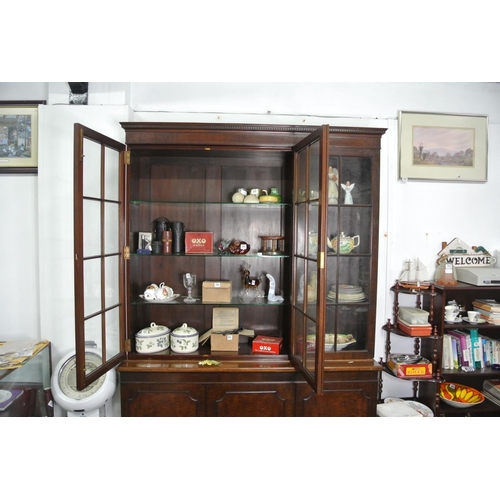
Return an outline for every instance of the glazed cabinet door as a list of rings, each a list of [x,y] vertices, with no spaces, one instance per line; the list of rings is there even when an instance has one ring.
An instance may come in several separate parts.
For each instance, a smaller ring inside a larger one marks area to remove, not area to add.
[[[377,279],[378,241],[379,169],[378,151],[356,147],[330,146],[330,155],[328,161],[328,192],[326,230],[326,267],[325,352],[336,359],[351,358],[372,358],[374,347],[374,332]]]
[[[324,336],[325,320],[323,312],[325,305],[325,220],[326,214],[325,193],[327,173],[328,143],[329,127],[325,125],[294,146],[294,220],[293,263],[292,332],[290,357],[293,364],[304,376],[316,393],[321,394],[323,381]]]
[[[79,124],[75,124],[74,192],[75,274],[75,314],[77,385],[78,390],[83,390],[125,358],[124,349],[126,305],[126,266],[127,250],[125,241],[126,213],[126,168],[124,164],[124,145]],[[85,359],[86,343],[92,343],[99,351],[103,363],[91,370]]]

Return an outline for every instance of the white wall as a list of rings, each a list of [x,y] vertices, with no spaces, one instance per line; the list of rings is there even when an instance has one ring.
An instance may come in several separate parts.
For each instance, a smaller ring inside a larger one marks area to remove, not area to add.
[[[12,300],[10,292],[19,282],[29,283],[37,269],[37,238],[30,236],[27,242],[32,251],[24,255],[25,264],[17,270],[2,259],[3,271],[0,287],[2,314],[0,321],[0,339],[8,331],[15,336],[24,336],[27,330],[40,323],[39,334],[53,340],[56,357],[70,345],[74,329],[72,322],[73,309],[68,282],[72,269],[72,240],[66,229],[72,225],[71,192],[67,190],[71,183],[73,122],[78,121],[120,140],[117,124],[129,103],[134,111],[134,120],[322,124],[353,126],[380,126],[388,129],[383,139],[381,166],[381,207],[376,359],[383,355],[383,338],[380,328],[392,314],[392,298],[388,290],[399,274],[405,259],[419,256],[432,273],[442,242],[459,237],[470,245],[481,245],[491,251],[500,247],[500,232],[491,222],[500,209],[500,172],[497,165],[500,160],[500,85],[488,83],[366,83],[278,84],[130,83],[90,84],[90,106],[64,106],[66,96],[64,83],[40,84],[37,90],[44,89],[48,105],[41,112],[41,152],[38,186],[32,176],[0,177],[0,230],[9,230],[15,241],[27,240],[21,221],[27,216],[32,218],[38,212],[40,219],[40,294],[32,299],[34,304],[40,303],[40,314],[36,305],[31,308],[24,301]],[[487,183],[473,184],[426,182],[402,182],[397,179],[398,159],[397,110],[482,114],[489,115],[489,179]],[[14,96],[13,84],[0,84],[0,99],[43,99],[33,86],[17,86],[20,95]],[[385,396],[392,390],[399,395],[408,390],[407,382],[387,380]],[[411,349],[406,340],[394,340],[392,348]],[[4,215],[9,210],[21,216],[6,222]],[[54,245],[53,237],[64,239],[63,245]],[[24,193],[21,197],[6,194],[13,192]],[[36,205],[37,187],[39,196],[39,211]],[[9,250],[10,261],[17,257]],[[61,295],[53,301],[55,291]],[[22,322],[22,328],[11,327]]]

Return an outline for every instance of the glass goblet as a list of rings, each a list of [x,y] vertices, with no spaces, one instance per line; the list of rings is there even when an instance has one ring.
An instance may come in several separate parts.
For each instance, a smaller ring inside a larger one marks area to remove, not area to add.
[[[196,275],[189,273],[185,273],[187,274],[183,274],[183,285],[187,290],[188,294],[187,296],[184,300],[184,302],[189,303],[193,303],[197,300],[192,297],[192,291],[193,287],[196,283]]]

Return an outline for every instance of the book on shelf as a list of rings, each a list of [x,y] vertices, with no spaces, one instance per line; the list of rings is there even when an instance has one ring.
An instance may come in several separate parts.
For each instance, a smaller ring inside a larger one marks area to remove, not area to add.
[[[448,334],[456,340],[457,354],[458,361],[460,366],[469,366],[469,354],[468,354],[466,338],[465,334],[457,330],[450,330]]]
[[[495,300],[496,299],[475,299],[472,304],[480,309],[491,312],[500,313],[500,302]]]
[[[479,337],[478,329],[474,328],[468,329],[471,343],[472,361],[472,366],[477,369],[484,367],[483,353],[482,348],[483,350],[482,342]]]
[[[442,360],[441,364],[443,369],[453,369],[453,359],[452,348],[453,350],[452,341],[452,337],[448,334],[443,334],[442,351]]]
[[[500,399],[500,379],[486,379],[483,383],[483,391],[487,392],[495,397]]]
[[[500,324],[500,313],[493,313],[477,307],[474,307],[474,310],[480,314],[480,319],[487,321],[485,322],[496,324]]]
[[[484,390],[483,390],[482,394],[489,400],[499,406],[500,406],[500,398],[495,397],[494,395]]]

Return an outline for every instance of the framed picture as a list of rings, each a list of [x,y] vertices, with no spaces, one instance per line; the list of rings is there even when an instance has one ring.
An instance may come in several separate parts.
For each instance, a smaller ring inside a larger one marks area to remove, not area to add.
[[[483,115],[462,115],[399,111],[399,179],[408,180],[425,180],[471,182],[487,182],[488,142],[488,117]]]
[[[46,103],[43,101],[0,101],[0,173],[37,173],[38,169],[38,105]]]

